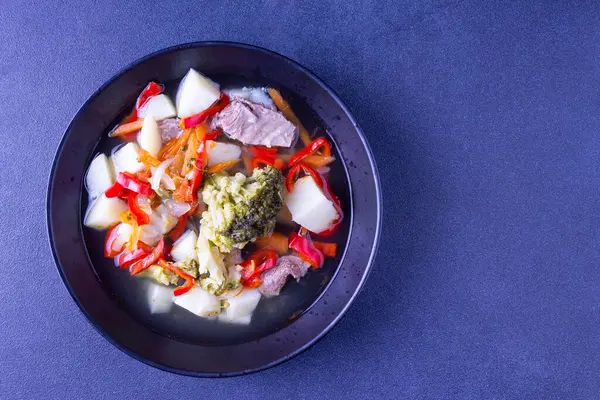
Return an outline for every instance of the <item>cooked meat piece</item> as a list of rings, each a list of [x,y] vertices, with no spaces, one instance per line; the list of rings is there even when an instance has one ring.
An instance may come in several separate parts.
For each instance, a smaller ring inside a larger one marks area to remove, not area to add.
[[[287,120],[280,112],[272,110],[262,105],[258,104],[239,98],[235,97],[227,107],[217,114],[214,120],[214,124],[225,132],[230,137],[240,141],[245,144],[256,145],[286,147],[290,147],[296,138],[297,132],[296,126]]]
[[[277,262],[276,266],[271,269],[264,272],[261,276],[263,281],[261,286],[259,287],[259,291],[266,297],[277,296],[287,281],[289,275],[298,280],[305,275],[310,265],[296,256],[282,256]]]
[[[164,119],[165,120],[158,121],[158,124],[163,142],[166,142],[176,137],[181,136],[182,130],[178,123],[178,120],[174,118]]]

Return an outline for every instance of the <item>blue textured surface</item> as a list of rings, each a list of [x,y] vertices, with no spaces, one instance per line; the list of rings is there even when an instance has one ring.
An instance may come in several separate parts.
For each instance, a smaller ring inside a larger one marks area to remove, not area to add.
[[[4,258],[0,279],[0,398],[283,398],[348,397],[477,398],[598,398],[600,354],[598,327],[600,296],[599,238],[600,176],[599,104],[600,6],[591,2],[535,2],[371,1],[349,7],[348,2],[227,2],[178,2],[144,6],[142,1],[80,2],[24,2],[4,0],[0,6],[0,140],[1,245]],[[137,362],[106,342],[82,316],[60,281],[47,242],[44,210],[47,178],[56,147],[71,118],[92,92],[123,67],[143,55],[173,44],[198,40],[235,40],[267,47],[296,59],[322,77],[352,109],[372,145],[381,173],[385,206],[382,242],[374,271],[361,295],[341,323],[315,347],[288,363],[256,375],[222,380],[202,380],[169,374]]]

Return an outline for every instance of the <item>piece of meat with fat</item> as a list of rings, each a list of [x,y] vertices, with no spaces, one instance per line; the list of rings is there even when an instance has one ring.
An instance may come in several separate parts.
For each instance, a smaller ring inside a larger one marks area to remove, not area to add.
[[[290,147],[296,138],[297,134],[297,127],[289,121],[279,112],[258,104],[236,97],[231,102],[228,106],[215,116],[214,121],[214,125],[220,128],[230,137],[248,145],[260,145],[269,147],[273,146],[280,147]]]
[[[275,267],[262,273],[262,283],[258,290],[266,297],[270,297],[277,296],[287,281],[289,276],[291,276],[295,279],[298,280],[304,276],[310,265],[298,257],[289,255],[279,258]]]
[[[180,136],[183,131],[179,124],[178,120],[174,118],[164,119],[165,120],[158,121],[159,128],[163,142],[167,142],[172,139]]]

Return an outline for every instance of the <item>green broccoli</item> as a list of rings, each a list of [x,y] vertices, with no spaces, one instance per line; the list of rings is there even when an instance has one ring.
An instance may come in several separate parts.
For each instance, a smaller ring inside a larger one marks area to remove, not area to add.
[[[205,182],[202,193],[204,202],[209,206],[202,216],[202,231],[206,238],[215,244],[223,252],[229,252],[234,248],[243,248],[248,242],[260,237],[268,235],[274,228],[276,221],[276,217],[283,204],[283,176],[278,169],[268,166],[262,169],[254,169],[252,176],[247,177],[240,173],[233,176],[218,174],[212,176]]]

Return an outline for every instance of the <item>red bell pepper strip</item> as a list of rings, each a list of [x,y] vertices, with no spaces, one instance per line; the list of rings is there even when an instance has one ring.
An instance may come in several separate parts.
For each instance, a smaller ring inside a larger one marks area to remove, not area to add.
[[[139,95],[136,101],[136,105],[133,111],[127,116],[123,122],[123,124],[127,123],[132,122],[138,119],[138,113],[141,108],[145,105],[150,98],[162,93],[164,89],[163,85],[154,82],[150,82]]]
[[[138,193],[130,192],[128,196],[127,202],[130,210],[136,219],[137,223],[139,226],[148,224],[150,221],[150,216],[143,211],[138,205],[136,199]]]
[[[319,268],[323,265],[324,258],[323,254],[314,246],[310,240],[294,232],[290,234],[289,241],[289,245],[290,249],[296,251],[303,260],[311,264],[315,268]]]
[[[221,131],[217,129],[214,130],[210,132],[205,135],[205,140],[212,140],[214,141],[221,133]]]
[[[268,148],[260,146],[251,146],[250,145],[249,150],[255,157],[264,157],[268,158],[275,159],[278,151],[277,148]]]
[[[117,176],[117,183],[119,184],[124,188],[136,193],[142,194],[147,196],[151,196],[154,192],[152,188],[148,183],[142,182],[132,175],[126,172],[120,172]]]
[[[185,279],[186,283],[182,285],[175,288],[174,291],[174,296],[179,296],[186,293],[193,288],[195,282],[194,277],[186,273],[179,268],[161,258],[158,262],[160,266],[176,274],[181,278]]]
[[[124,252],[118,257],[118,263],[120,268],[124,269],[137,262],[147,256],[150,253],[145,249],[140,247],[137,250]]]
[[[163,255],[165,246],[164,242],[164,238],[161,239],[152,251],[143,258],[133,264],[131,268],[130,275],[135,275],[145,270],[157,262]]]
[[[199,113],[182,119],[181,124],[184,129],[190,129],[204,122],[208,118],[216,114],[225,108],[230,102],[229,97],[225,94],[221,92],[220,98],[210,107],[203,111]]]
[[[115,183],[105,190],[105,196],[108,198],[122,197],[127,196],[129,190],[125,189],[122,185],[117,182],[115,182]]]
[[[263,168],[268,165],[273,166],[278,169],[280,169],[280,170],[285,168],[285,163],[280,159],[274,159],[263,156],[257,156],[252,159],[252,169]]]
[[[303,149],[294,155],[289,161],[289,165],[292,166],[296,164],[306,157],[314,154],[321,150],[322,154],[326,156],[331,156],[331,147],[329,143],[325,137],[321,137],[316,139],[309,144]]]
[[[274,267],[277,261],[277,255],[275,251],[271,250],[260,250],[253,253],[244,261],[239,265],[243,268],[241,272],[241,283],[245,286],[254,288],[259,286],[261,282],[260,275],[263,272]]]
[[[205,140],[202,140],[199,145],[196,157],[195,166],[186,198],[186,201],[192,202],[196,202],[198,199],[198,190],[202,182],[204,167],[206,163]]]
[[[118,228],[121,224],[117,224],[109,229],[107,232],[105,243],[104,254],[105,257],[110,258],[114,257],[120,254],[125,246],[125,242],[118,250],[113,247],[114,242],[118,236]]]
[[[286,177],[286,187],[289,193],[292,191],[294,183],[296,182],[299,172],[303,171],[306,174],[312,177],[317,185],[322,190],[326,197],[332,201],[338,213],[339,217],[333,223],[331,228],[323,232],[315,233],[320,236],[329,236],[336,232],[343,218],[343,212],[341,207],[341,203],[338,197],[333,194],[327,181],[315,170],[311,167],[301,162],[291,168]]]
[[[168,235],[169,239],[174,242],[184,233],[187,220],[189,216],[195,214],[198,208],[198,204],[196,203],[191,206],[191,208],[185,214],[180,217],[176,226],[172,229]]]

